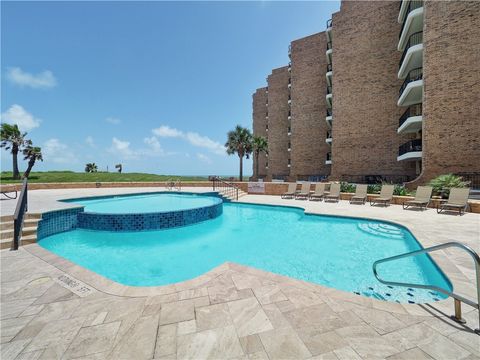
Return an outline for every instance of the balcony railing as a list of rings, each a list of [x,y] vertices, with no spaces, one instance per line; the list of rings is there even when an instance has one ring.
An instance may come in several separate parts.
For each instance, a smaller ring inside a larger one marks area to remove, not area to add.
[[[327,86],[326,92],[327,90],[327,95],[330,94],[332,94],[332,87],[331,86]]]
[[[399,91],[399,98],[409,83],[417,80],[421,80],[423,77],[423,68],[419,67],[421,68],[416,68],[411,70],[408,74],[406,78]]]
[[[327,131],[326,136],[327,140],[328,139],[333,137],[333,132],[331,131]]]
[[[332,64],[327,64],[327,72],[333,71],[332,70]]]
[[[332,160],[332,156],[331,152],[328,152],[326,155],[326,159],[327,161],[331,161]]]
[[[400,38],[406,23],[406,19],[407,19],[409,13],[415,9],[423,7],[423,0],[410,0],[403,18],[401,29],[399,33],[399,38]]]
[[[409,152],[418,152],[422,151],[422,139],[415,139],[407,142],[400,146],[399,149],[398,156],[401,156]]]
[[[327,108],[326,113],[327,118],[328,116],[332,116],[333,112],[332,114],[332,109],[328,109]]]
[[[328,19],[326,23],[327,27],[328,28],[332,27],[332,23],[333,25],[332,20],[333,19]]]
[[[407,53],[409,48],[415,45],[423,43],[423,31],[422,31],[411,34],[407,42],[399,63],[399,70],[401,67],[404,59]]]
[[[327,43],[327,50],[332,49],[332,42],[330,41],[328,42]]]
[[[421,103],[419,104],[411,105],[411,106],[406,109],[406,110],[402,115],[399,120],[399,127],[401,127],[406,120],[411,117],[416,116],[421,116],[422,114],[422,105]]]

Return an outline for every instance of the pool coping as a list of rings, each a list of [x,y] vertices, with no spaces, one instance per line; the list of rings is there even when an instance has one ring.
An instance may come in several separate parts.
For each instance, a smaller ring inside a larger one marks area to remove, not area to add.
[[[111,295],[125,297],[146,297],[171,294],[186,290],[193,290],[204,287],[211,281],[225,273],[232,270],[252,275],[280,283],[311,291],[330,298],[345,301],[372,308],[388,311],[394,313],[427,316],[435,316],[434,312],[424,308],[433,306],[440,308],[449,313],[453,312],[453,299],[450,297],[436,302],[417,304],[399,303],[380,300],[355,294],[342,290],[285,276],[232,262],[226,262],[201,275],[185,281],[161,286],[138,287],[125,285],[118,283],[55,254],[37,244],[23,246],[26,251],[71,276],[89,285],[97,290]],[[257,205],[275,207],[286,207],[301,210],[307,215],[339,217],[370,220],[395,224],[408,230],[420,245],[424,247],[422,243],[409,226],[395,221],[372,217],[366,217],[346,215],[325,214],[308,211],[303,207],[299,206],[271,204],[262,204],[238,201],[233,203],[249,205]],[[442,264],[447,267],[454,265],[446,256],[437,257],[436,254],[432,254],[432,259],[435,265],[442,269]],[[467,306],[462,309],[465,314],[476,310],[472,307]],[[466,282],[471,281],[464,275]],[[441,249],[438,253],[445,255]]]

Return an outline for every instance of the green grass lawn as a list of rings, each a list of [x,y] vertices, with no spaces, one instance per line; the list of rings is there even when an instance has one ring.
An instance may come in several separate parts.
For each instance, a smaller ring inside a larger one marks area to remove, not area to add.
[[[86,173],[67,171],[50,171],[46,172],[32,172],[29,177],[29,182],[33,183],[78,182],[148,182],[174,180],[179,179],[182,181],[204,181],[209,180],[207,176],[203,177],[199,176],[185,176],[163,175],[140,173],[124,173],[108,172]],[[17,183],[22,181],[20,180],[12,180],[12,172],[0,172],[0,183]]]

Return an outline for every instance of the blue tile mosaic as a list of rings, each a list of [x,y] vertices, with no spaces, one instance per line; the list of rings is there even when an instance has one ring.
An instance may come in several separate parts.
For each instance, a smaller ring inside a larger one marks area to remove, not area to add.
[[[110,231],[127,231],[156,230],[184,226],[215,218],[219,216],[223,213],[223,203],[219,203],[210,206],[199,208],[169,212],[129,214],[107,214],[83,212],[78,213],[78,227],[86,229]]]
[[[42,215],[42,219],[39,221],[37,231],[37,240],[41,240],[43,238],[57,233],[66,231],[71,230],[76,228],[78,224],[78,214],[84,211],[83,207],[77,208],[61,210],[43,213]]]

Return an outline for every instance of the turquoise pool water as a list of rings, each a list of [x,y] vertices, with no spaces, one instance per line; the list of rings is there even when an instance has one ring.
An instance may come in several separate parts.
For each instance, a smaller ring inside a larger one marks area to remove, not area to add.
[[[158,286],[191,279],[202,274],[227,261],[235,262],[249,266],[347,291],[391,301],[420,303],[438,300],[443,296],[425,290],[390,287],[381,284],[373,277],[372,264],[375,260],[421,248],[413,236],[405,228],[381,222],[339,217],[305,215],[301,209],[241,204],[225,203],[222,215],[215,219],[184,227],[158,231],[128,232],[109,232],[78,229],[54,235],[41,240],[39,245],[78,264],[119,283],[135,286]],[[449,282],[428,257],[423,255],[378,266],[379,274],[387,279],[424,284],[433,284],[447,289],[451,288]]]
[[[87,199],[88,198],[66,200],[64,201],[79,204],[85,206],[85,212],[108,213],[113,214],[136,213],[165,212],[176,211],[204,207],[219,203],[222,199],[215,197],[192,194],[162,193],[152,193],[154,194],[136,195],[125,195]]]

